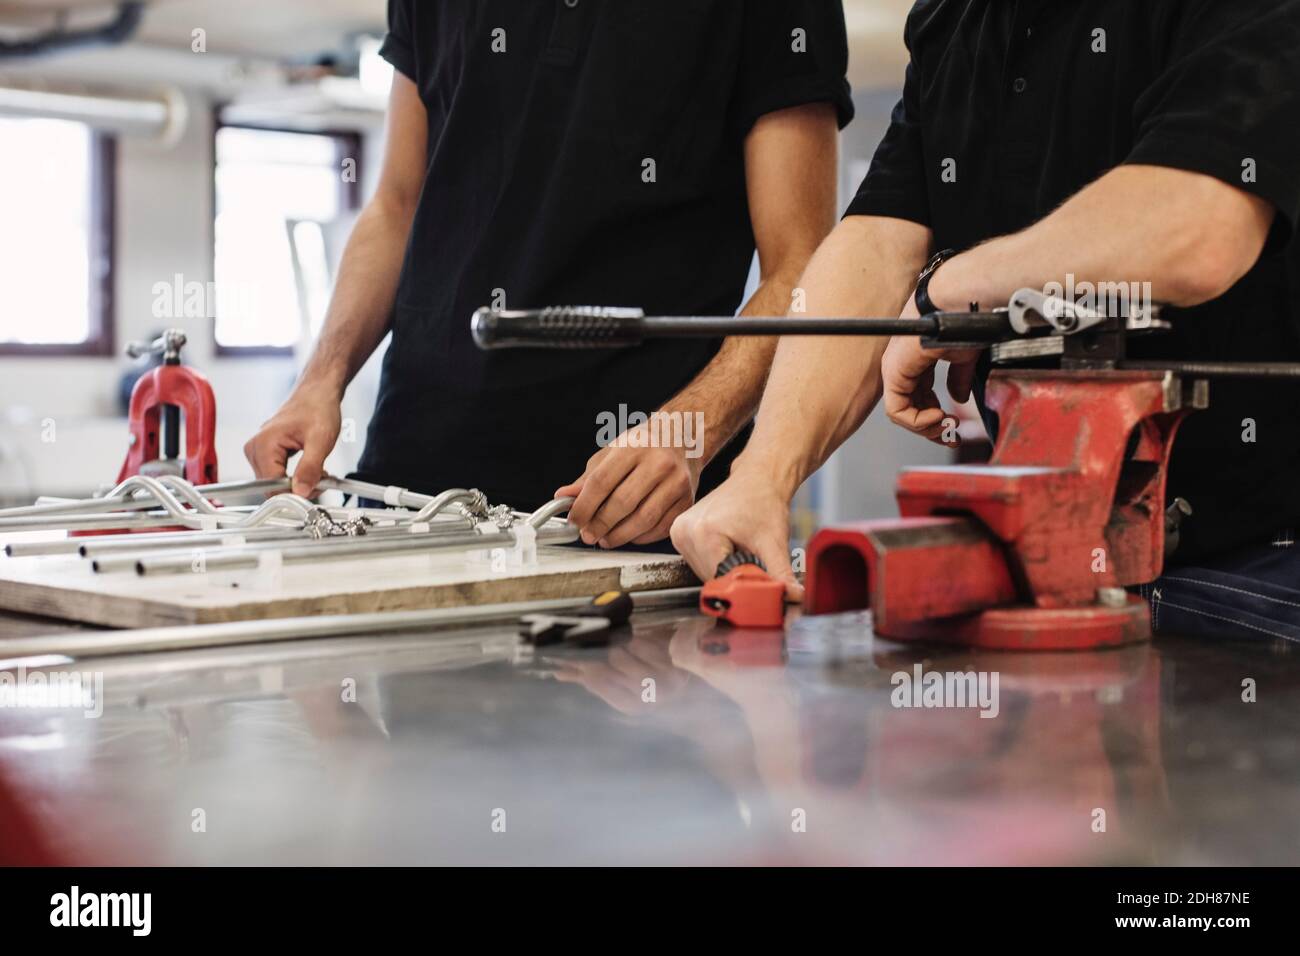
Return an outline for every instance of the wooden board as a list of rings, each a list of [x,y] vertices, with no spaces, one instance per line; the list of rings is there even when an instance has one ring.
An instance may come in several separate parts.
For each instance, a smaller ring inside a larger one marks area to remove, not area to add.
[[[216,572],[142,578],[132,574],[95,574],[87,561],[75,556],[0,559],[0,609],[120,628],[221,622],[293,616],[439,608],[566,597],[585,598],[609,589],[654,590],[698,583],[681,558],[670,555],[599,551],[564,547],[542,547],[535,568],[495,570],[488,559],[457,553],[376,557],[283,567],[277,580],[258,571]]]

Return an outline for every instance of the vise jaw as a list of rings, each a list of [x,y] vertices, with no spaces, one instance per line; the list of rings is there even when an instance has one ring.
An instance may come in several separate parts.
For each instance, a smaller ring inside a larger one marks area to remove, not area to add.
[[[1159,370],[995,370],[988,381],[987,400],[1001,422],[990,464],[905,469],[895,492],[902,518],[821,529],[809,543],[805,606],[808,613],[821,614],[871,608],[875,633],[897,641],[925,640],[986,648],[1061,650],[1117,646],[1150,639],[1146,604],[1123,589],[1154,580],[1162,570],[1165,541],[1165,487],[1169,456],[1178,427],[1187,414],[1208,404],[1208,384]]]

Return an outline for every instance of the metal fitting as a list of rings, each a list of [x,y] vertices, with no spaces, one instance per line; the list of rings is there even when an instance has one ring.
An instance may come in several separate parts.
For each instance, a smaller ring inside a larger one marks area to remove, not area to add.
[[[1128,603],[1128,594],[1124,588],[1116,587],[1104,587],[1097,590],[1097,603],[1108,608],[1125,608]]]

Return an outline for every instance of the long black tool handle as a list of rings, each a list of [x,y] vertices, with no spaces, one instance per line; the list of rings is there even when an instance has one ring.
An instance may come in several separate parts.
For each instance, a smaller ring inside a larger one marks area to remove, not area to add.
[[[915,319],[779,317],[647,317],[638,310],[595,307],[559,307],[536,310],[502,311],[483,308],[474,313],[471,327],[476,344],[482,349],[529,347],[581,349],[637,346],[647,339],[668,338],[712,338],[736,335],[759,336],[799,335],[904,336],[944,336],[946,331],[954,338],[976,341],[994,341],[1008,334],[1010,326],[1004,313],[962,313],[933,315]]]
[[[1176,360],[1164,362],[1154,361],[1127,361],[1120,362],[1120,368],[1127,370],[1147,370],[1168,371],[1188,377],[1247,379],[1300,379],[1300,363],[1240,362],[1223,362]]]
[[[919,336],[937,342],[973,347],[1019,337],[1012,329],[1007,312],[937,313],[914,319],[775,317],[647,317],[638,309],[595,307],[555,307],[538,310],[501,311],[483,308],[472,316],[472,334],[480,349],[533,348],[590,349],[637,346],[647,339],[704,337],[713,338],[737,335],[775,335]],[[1163,361],[1124,361],[1117,364],[1120,369],[1163,370],[1192,377],[1300,379],[1300,363]]]

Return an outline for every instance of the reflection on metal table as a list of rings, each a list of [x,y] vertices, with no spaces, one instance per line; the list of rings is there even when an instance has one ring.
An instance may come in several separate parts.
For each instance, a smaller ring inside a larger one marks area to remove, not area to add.
[[[508,625],[46,663],[48,668],[102,677],[102,715],[52,707],[0,707],[0,765],[62,859],[77,862],[212,864],[768,863],[813,864],[1293,863],[1300,848],[1300,685],[1287,643],[1219,644],[1170,639],[1097,653],[1001,653],[892,644],[873,639],[863,613],[799,619],[782,631],[732,631],[690,610],[650,610],[606,648],[527,648]],[[50,632],[49,624],[0,619],[5,634]]]

